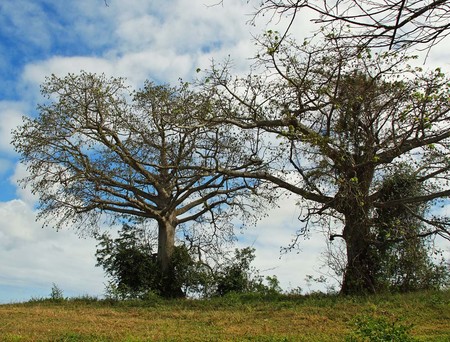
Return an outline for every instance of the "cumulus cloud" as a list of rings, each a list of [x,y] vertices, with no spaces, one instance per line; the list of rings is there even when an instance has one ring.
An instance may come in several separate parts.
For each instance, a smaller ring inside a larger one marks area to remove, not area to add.
[[[30,188],[19,185],[19,181],[23,179],[29,175],[26,166],[23,164],[19,163],[15,165],[14,171],[9,180],[12,184],[12,185],[16,186],[16,194],[18,199],[24,203],[32,207],[37,203],[38,199],[37,195],[33,194]]]
[[[139,87],[145,79],[161,82],[176,82],[178,78],[189,79],[195,76],[195,69],[210,67],[212,57],[220,61],[230,55],[237,65],[248,66],[248,58],[254,55],[253,45],[249,43],[251,26],[246,24],[246,14],[251,8],[238,1],[230,0],[226,7],[212,6],[215,2],[198,3],[186,0],[180,0],[169,3],[136,1],[123,3],[113,2],[108,8],[95,11],[100,23],[96,28],[89,31],[72,18],[71,30],[77,32],[82,42],[95,41],[106,35],[109,39],[100,55],[76,55],[58,54],[45,59],[32,62],[25,66],[22,79],[25,84],[34,86],[34,90],[51,74],[64,75],[69,72],[77,73],[81,70],[128,78],[131,83]],[[81,0],[78,10],[82,22],[92,19],[92,6]],[[58,14],[63,10],[58,6]]]
[[[0,152],[10,154],[15,153],[11,144],[11,131],[15,128],[22,123],[22,117],[25,113],[26,105],[22,103],[18,102],[4,101],[0,101]]]
[[[285,290],[295,289],[300,286],[303,290],[308,291],[305,287],[305,276],[310,275],[317,276],[321,271],[322,262],[319,257],[321,252],[325,250],[326,246],[325,237],[318,231],[312,230],[310,239],[301,237],[298,241],[298,248],[288,252],[282,251],[291,244],[296,235],[294,234],[301,229],[304,224],[298,218],[301,213],[301,208],[297,205],[298,197],[294,196],[280,196],[277,207],[267,211],[267,215],[259,221],[256,227],[250,227],[240,235],[238,245],[240,248],[248,246],[252,246],[256,248],[254,266],[261,271],[263,276],[269,276],[276,275],[280,282],[281,287]],[[309,290],[326,290],[316,284]]]
[[[45,48],[49,46],[51,42],[50,33],[54,22],[47,20],[47,15],[40,5],[32,1],[21,1],[20,6],[18,6],[16,2],[3,2],[1,5],[2,12],[9,14],[6,16],[0,16],[0,23],[11,37],[20,37],[23,43],[35,45]],[[31,16],[34,20],[30,20]]]
[[[112,74],[114,69],[111,62],[102,58],[78,56],[72,57],[55,56],[46,60],[28,64],[24,69],[22,76],[23,82],[32,85],[39,85],[45,81],[45,78],[53,74],[61,77],[69,73],[77,73],[83,70],[89,72]]]
[[[31,296],[43,296],[49,293],[53,282],[66,291],[68,295],[82,295],[88,293],[92,295],[100,295],[103,290],[104,277],[101,269],[95,268],[95,241],[91,239],[80,239],[70,229],[57,232],[49,228],[43,229],[35,219],[35,213],[30,205],[19,199],[6,202],[0,202],[0,261],[0,287],[13,286],[15,295],[0,292],[0,302],[32,299]],[[23,288],[29,289],[26,293],[19,291]]]

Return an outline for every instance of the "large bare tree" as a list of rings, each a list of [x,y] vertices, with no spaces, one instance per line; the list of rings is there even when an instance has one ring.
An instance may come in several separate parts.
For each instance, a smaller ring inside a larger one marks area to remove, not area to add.
[[[405,55],[389,53],[374,54],[332,39],[317,46],[299,45],[287,39],[281,45],[279,33],[268,31],[260,42],[263,49],[257,59],[263,72],[240,79],[232,78],[225,68],[214,67],[204,84],[207,89],[215,89],[217,101],[222,102],[221,112],[216,113],[215,121],[234,125],[254,132],[263,131],[276,137],[285,150],[284,159],[290,163],[290,168],[279,169],[275,167],[255,172],[223,171],[230,175],[237,175],[269,181],[302,197],[300,204],[305,209],[303,233],[313,225],[326,222],[332,227],[330,238],[342,237],[346,242],[347,263],[342,288],[343,294],[377,291],[377,285],[372,273],[369,248],[372,243],[370,233],[381,208],[400,207],[414,215],[423,223],[420,235],[425,236],[438,234],[448,239],[450,235],[448,217],[439,217],[434,211],[427,211],[420,215],[412,209],[419,203],[430,205],[450,197],[450,124],[449,79],[438,69],[427,72],[408,66],[408,59]],[[383,195],[382,178],[401,167],[406,161],[414,170],[414,181],[426,188],[425,194],[392,200]]]
[[[239,134],[228,126],[209,124],[205,120],[215,109],[207,97],[190,90],[187,84],[174,87],[147,83],[141,91],[133,92],[123,84],[125,80],[82,72],[78,75],[70,74],[63,78],[52,76],[42,85],[42,92],[47,99],[39,108],[39,115],[35,118],[24,118],[24,123],[15,130],[12,143],[28,167],[29,175],[23,181],[39,198],[39,215],[48,224],[60,228],[71,224],[85,230],[96,229],[103,218],[108,217],[120,223],[135,218],[155,220],[158,225],[158,259],[164,279],[161,289],[163,296],[179,295],[179,289],[172,289],[170,283],[171,259],[173,254],[177,227],[190,223],[201,223],[213,227],[211,234],[219,234],[219,230],[230,229],[230,220],[238,213],[251,215],[252,206],[257,204],[257,199],[248,200],[258,181],[244,181],[240,178],[216,173],[218,169],[246,170],[260,166],[252,157],[253,152],[245,133]]]

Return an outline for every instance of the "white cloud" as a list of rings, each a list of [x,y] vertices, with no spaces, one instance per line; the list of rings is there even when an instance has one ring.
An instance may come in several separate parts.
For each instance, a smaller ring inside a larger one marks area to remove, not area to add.
[[[144,81],[147,79],[162,82],[160,81],[174,83],[180,77],[186,76],[189,71],[194,69],[194,64],[192,58],[188,55],[178,55],[171,51],[145,51],[126,55],[118,61],[116,70],[123,76],[126,76],[129,81],[137,87],[142,86]]]
[[[24,69],[22,76],[23,82],[35,87],[39,85],[45,81],[45,78],[53,74],[57,76],[62,77],[69,73],[78,73],[82,70],[88,72],[104,73],[110,75],[114,75],[114,67],[112,62],[102,58],[77,56],[73,57],[68,57],[56,56],[46,60],[28,64]]]
[[[299,248],[287,253],[281,253],[281,249],[286,248],[292,241],[295,236],[295,232],[304,226],[298,219],[301,211],[299,206],[296,203],[299,197],[293,196],[286,197],[280,196],[278,207],[267,211],[267,216],[258,222],[257,226],[249,228],[239,236],[239,247],[252,246],[256,248],[254,266],[261,271],[264,276],[269,276],[276,275],[282,288],[286,290],[294,289],[300,287],[305,291],[309,290],[306,286],[305,277],[308,275],[318,276],[322,265],[321,259],[319,261],[320,253],[326,249],[325,237],[318,231],[311,231],[311,239],[306,239],[302,237],[299,240]],[[310,290],[326,290],[321,286],[312,286]]]
[[[155,46],[156,41],[162,33],[162,22],[153,16],[146,14],[144,14],[137,18],[130,18],[119,23],[117,28],[116,33],[120,41],[118,48],[126,53],[138,51],[141,51],[143,47],[151,46]]]
[[[19,186],[19,181],[23,179],[29,175],[26,167],[24,164],[18,163],[15,167],[13,175],[10,178],[11,183],[16,186],[16,194],[19,200],[25,203],[30,207],[34,207],[38,200],[38,196],[32,193],[30,188],[28,187]]]
[[[22,103],[6,101],[0,101],[0,152],[4,152],[8,154],[14,153],[14,150],[11,144],[11,137],[12,139],[11,131],[15,128],[22,123],[22,116],[24,116],[24,112],[27,106]]]
[[[116,76],[126,77],[136,87],[140,87],[145,79],[155,80],[161,82],[176,82],[178,78],[189,79],[195,76],[196,67],[205,68],[210,66],[212,57],[219,61],[230,55],[237,65],[248,65],[248,58],[253,56],[253,44],[249,43],[251,26],[246,24],[246,13],[251,9],[238,1],[230,1],[226,6],[208,6],[208,1],[199,3],[186,0],[180,0],[169,3],[135,1],[124,3],[111,3],[109,7],[96,11],[99,17],[99,27],[90,31],[83,30],[76,20],[72,30],[79,31],[83,42],[98,39],[104,35],[109,37],[109,49],[104,50],[101,56],[53,56],[47,59],[33,62],[25,67],[22,79],[29,89],[37,90],[37,86],[43,82],[46,76],[53,74],[63,76],[69,72],[77,73],[82,70]],[[84,22],[93,16],[88,12],[93,9],[83,1],[78,10],[83,15],[79,21]],[[211,5],[216,2],[209,1]]]
[[[52,22],[47,20],[46,15],[42,8],[37,4],[32,1],[21,1],[20,5],[16,2],[11,1],[2,3],[2,12],[8,14],[0,18],[0,23],[11,36],[21,37],[22,41],[27,44],[40,45],[38,46],[45,47],[49,46],[51,41],[49,31],[52,25]]]
[[[0,286],[15,286],[15,293],[22,293],[21,299],[0,294],[0,302],[30,299],[34,296],[42,296],[41,289],[45,289],[49,294],[52,283],[58,284],[68,295],[81,295],[85,294],[98,295],[102,294],[104,278],[102,270],[95,267],[95,241],[91,239],[80,239],[70,229],[57,232],[49,228],[41,228],[40,224],[35,221],[35,213],[28,204],[20,200],[14,200],[7,202],[0,202],[0,259],[4,262],[0,263]],[[27,291],[20,291],[21,287]]]
[[[24,226],[23,223],[29,221],[30,217],[27,218],[29,210],[29,208],[25,202],[18,200],[12,200],[12,201],[0,203],[0,216],[2,231],[1,230],[2,237],[1,241],[3,249],[9,250],[17,241],[33,241],[34,235],[30,229],[31,227],[28,222]]]

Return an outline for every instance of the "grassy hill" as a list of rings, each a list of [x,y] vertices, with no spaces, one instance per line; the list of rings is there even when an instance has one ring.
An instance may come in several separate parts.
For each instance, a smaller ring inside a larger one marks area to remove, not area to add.
[[[331,295],[285,296],[264,297],[251,295],[243,296],[234,295],[210,300],[178,300],[168,301],[156,298],[152,300],[118,302],[88,298],[79,298],[59,300],[35,300],[25,303],[0,305],[0,341],[279,341],[363,341],[371,335],[372,340],[382,341],[388,339],[396,341],[450,341],[450,290],[438,292],[421,292],[402,295],[385,295],[362,297],[343,297]]]

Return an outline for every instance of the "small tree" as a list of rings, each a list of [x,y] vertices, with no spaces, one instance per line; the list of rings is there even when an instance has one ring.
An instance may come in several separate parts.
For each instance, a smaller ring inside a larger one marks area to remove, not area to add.
[[[102,218],[109,217],[112,221],[155,220],[158,225],[157,262],[163,277],[160,292],[167,297],[181,295],[181,289],[174,287],[172,264],[177,229],[187,223],[201,222],[205,227],[213,227],[216,236],[231,237],[232,231],[231,218],[242,212],[249,221],[252,207],[260,207],[257,197],[249,201],[258,182],[244,181],[240,178],[217,173],[220,168],[242,170],[260,166],[253,158],[254,152],[247,148],[250,138],[224,125],[216,125],[206,120],[215,109],[208,95],[192,92],[186,83],[176,87],[146,83],[142,90],[133,93],[122,80],[83,72],[78,75],[71,74],[63,78],[52,76],[42,85],[42,92],[48,101],[39,106],[39,115],[35,118],[24,118],[24,124],[15,130],[12,143],[28,168],[29,174],[21,183],[30,186],[33,192],[39,196],[39,217],[45,219],[44,224],[53,224],[58,229],[71,224],[86,231],[96,230]]]
[[[217,268],[215,278],[215,295],[223,296],[230,293],[256,293],[266,295],[278,294],[282,292],[279,282],[276,276],[266,276],[265,278],[260,274],[259,270],[251,265],[255,258],[255,249],[251,247],[247,247],[242,249],[235,249],[233,258],[227,260]]]
[[[145,230],[141,228],[135,227],[125,224],[119,232],[119,236],[115,239],[111,238],[109,234],[105,233],[97,237],[99,241],[96,252],[97,262],[97,266],[102,266],[110,280],[109,286],[117,292],[121,298],[125,298],[129,297],[133,298],[140,297],[152,290],[156,292],[160,289],[161,275],[157,266],[154,244],[155,240],[149,239]]]
[[[219,296],[223,296],[228,293],[233,292],[239,293],[246,292],[251,292],[252,283],[251,274],[251,268],[250,266],[255,257],[253,248],[248,247],[241,250],[236,249],[234,258],[228,263],[224,265],[222,269],[218,272],[217,281],[217,293]]]

